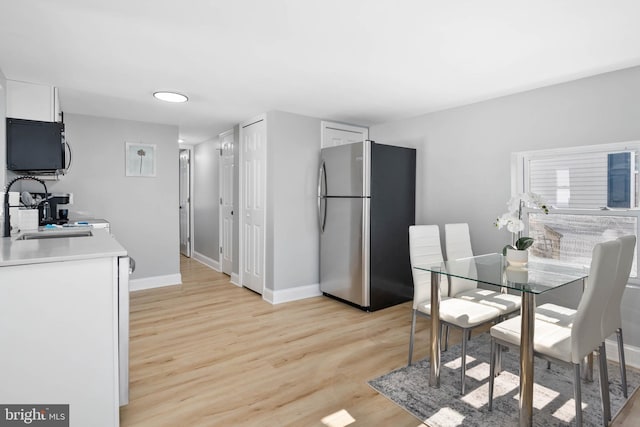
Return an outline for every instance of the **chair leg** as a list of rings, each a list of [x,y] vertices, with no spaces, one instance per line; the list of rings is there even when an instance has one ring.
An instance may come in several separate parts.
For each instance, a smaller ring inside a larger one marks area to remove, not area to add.
[[[626,367],[624,351],[623,336],[622,329],[618,328],[616,332],[618,344],[618,348],[620,367],[623,392],[624,397],[627,398],[627,384]]]
[[[602,342],[599,349],[599,371],[601,401],[603,418],[603,425],[606,427],[611,419],[611,413],[609,389],[608,373],[605,343]]]
[[[462,343],[461,366],[461,390],[460,394],[463,395],[465,394],[465,389],[466,367],[466,355],[467,339],[468,335],[466,330],[462,330]]]
[[[445,325],[444,328],[444,337],[443,339],[444,343],[444,347],[443,351],[447,351],[448,349],[449,334],[450,330],[448,325]]]
[[[575,410],[576,414],[575,418],[576,424],[575,422],[576,427],[581,427],[582,425],[581,385],[581,364],[574,364],[574,392]]]
[[[502,371],[502,362],[503,354],[505,350],[505,347],[501,345],[496,343],[496,367],[494,370],[494,376],[498,376]]]
[[[415,327],[416,323],[417,311],[414,309],[412,313],[412,321],[410,333],[409,351],[408,358],[408,366],[410,366],[412,362],[412,356],[413,352],[414,340]]]
[[[583,360],[583,366],[582,377],[585,382],[593,382],[593,362],[594,352],[590,352]]]
[[[490,372],[489,379],[488,410],[492,411],[493,398],[494,388],[495,366],[496,362],[496,342],[492,336],[490,347]]]

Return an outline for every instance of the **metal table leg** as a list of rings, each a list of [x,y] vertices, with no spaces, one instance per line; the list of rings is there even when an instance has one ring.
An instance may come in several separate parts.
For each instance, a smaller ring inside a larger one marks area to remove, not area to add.
[[[439,314],[440,296],[440,278],[441,274],[431,271],[431,312],[430,351],[430,367],[429,386],[438,388],[440,385],[440,322]]]
[[[533,387],[534,381],[533,373],[534,369],[534,347],[533,343],[534,339],[535,311],[535,295],[531,293],[522,291],[521,319],[521,333],[520,356],[520,389],[519,408],[520,412],[519,427],[532,426]]]

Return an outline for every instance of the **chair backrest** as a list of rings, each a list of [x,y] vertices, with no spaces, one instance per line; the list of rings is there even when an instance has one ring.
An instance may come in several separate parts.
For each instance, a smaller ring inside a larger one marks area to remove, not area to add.
[[[446,256],[448,261],[457,259],[473,257],[473,254],[471,245],[469,228],[467,223],[457,223],[455,224],[445,224],[445,246]],[[461,292],[477,288],[477,282],[456,277],[450,277],[450,296],[454,296]],[[474,278],[476,268],[475,263],[470,262],[468,268],[473,271],[467,272]]]
[[[620,255],[615,278],[611,283],[610,293],[608,301],[605,308],[602,323],[602,341],[610,335],[622,326],[621,313],[621,303],[626,285],[628,281],[635,254],[636,237],[632,235],[621,237],[617,239],[621,244]]]
[[[578,306],[572,329],[571,343],[572,349],[572,363],[579,363],[583,357],[599,346],[602,341],[601,330],[602,320],[606,306],[602,301],[607,301],[611,290],[611,280],[615,278],[621,246],[621,242],[617,240],[596,244],[593,251],[589,274],[583,295]]]
[[[415,269],[414,266],[419,265],[431,264],[443,261],[438,225],[415,225],[409,227],[409,234],[410,258],[412,269],[414,288],[413,308],[416,309],[419,303],[426,301],[430,301],[431,291],[431,275],[429,272]],[[442,296],[447,296],[448,282],[445,275],[441,275],[440,290]]]

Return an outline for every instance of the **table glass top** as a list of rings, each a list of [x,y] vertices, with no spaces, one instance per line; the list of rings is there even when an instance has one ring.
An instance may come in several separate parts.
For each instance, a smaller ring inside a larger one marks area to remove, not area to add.
[[[484,284],[537,294],[569,284],[588,276],[588,268],[571,266],[551,262],[530,261],[525,267],[518,267],[507,264],[505,257],[500,254],[488,254],[468,258],[423,265],[413,266],[417,269],[454,277],[473,280]]]

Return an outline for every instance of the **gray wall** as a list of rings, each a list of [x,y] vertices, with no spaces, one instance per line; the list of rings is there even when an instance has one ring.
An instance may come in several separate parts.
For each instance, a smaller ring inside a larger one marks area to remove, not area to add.
[[[73,163],[68,175],[62,177],[60,181],[47,183],[51,192],[70,192],[74,194],[74,204],[70,208],[70,215],[78,214],[108,220],[111,224],[113,234],[135,260],[137,264],[133,279],[180,274],[179,265],[178,168],[178,128],[172,126],[71,114],[64,114],[66,137],[73,150]],[[156,144],[156,177],[125,177],[125,142],[135,142]]]
[[[408,120],[371,126],[370,137],[380,143],[396,144],[417,148],[417,192],[416,221],[420,224],[437,224],[441,226],[449,222],[469,222],[474,253],[496,252],[510,241],[507,231],[496,230],[492,223],[497,216],[505,211],[505,204],[510,196],[510,156],[512,152],[636,140],[640,140],[640,67],[635,67],[449,110],[425,115]],[[640,317],[640,289],[627,287],[623,307],[624,325],[627,343],[640,347],[640,330],[631,323],[631,319]]]
[[[194,216],[194,235],[192,236],[194,244],[194,251],[216,261],[220,261],[219,252],[219,162],[218,137],[214,139],[197,144],[194,148],[194,160],[192,164],[194,168],[193,202]]]
[[[280,290],[319,283],[319,242],[316,211],[317,171],[320,146],[320,119],[278,111],[267,112],[267,164],[268,184],[267,197],[266,288],[274,290]]]

